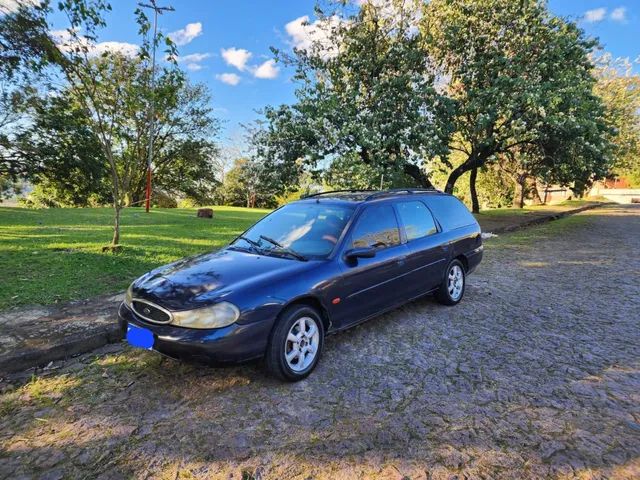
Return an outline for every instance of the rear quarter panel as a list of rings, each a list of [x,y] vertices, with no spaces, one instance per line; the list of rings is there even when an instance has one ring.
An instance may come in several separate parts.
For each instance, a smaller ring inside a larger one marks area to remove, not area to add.
[[[426,195],[425,201],[429,207],[442,228],[442,234],[445,242],[449,245],[450,259],[462,256],[467,260],[467,272],[471,273],[481,261],[483,250],[481,235],[481,229],[475,218],[461,201],[452,195],[444,194]]]

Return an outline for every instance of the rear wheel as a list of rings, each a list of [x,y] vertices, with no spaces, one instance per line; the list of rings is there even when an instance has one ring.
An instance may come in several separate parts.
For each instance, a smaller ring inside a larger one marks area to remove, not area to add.
[[[445,305],[454,305],[460,302],[464,294],[465,286],[465,273],[463,264],[458,259],[453,259],[448,266],[443,280],[436,295],[439,302]]]
[[[323,346],[324,338],[324,328],[320,316],[316,310],[308,306],[298,305],[290,308],[283,312],[274,328],[265,357],[266,367],[270,374],[286,381],[298,381],[304,379],[313,371],[319,360]]]

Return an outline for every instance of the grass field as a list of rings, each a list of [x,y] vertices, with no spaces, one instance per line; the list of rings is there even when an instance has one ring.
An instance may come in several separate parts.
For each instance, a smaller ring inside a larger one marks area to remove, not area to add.
[[[134,278],[155,267],[182,257],[219,248],[268,212],[264,210],[227,207],[214,207],[215,215],[213,220],[196,218],[194,209],[153,209],[148,215],[141,209],[124,209],[122,216],[121,242],[124,249],[118,253],[102,253],[100,249],[111,241],[113,210],[106,208],[84,209],[54,209],[36,210],[0,207],[0,310],[16,306],[36,304],[50,304],[62,301],[84,298],[125,289]]]
[[[108,208],[82,209],[31,209],[0,207],[0,310],[22,305],[49,304],[124,290],[133,279],[149,270],[182,257],[216,249],[222,246],[268,212],[264,210],[229,207],[214,207],[215,216],[213,220],[196,218],[194,209],[154,209],[148,214],[138,208],[124,209],[122,216],[121,242],[124,248],[118,253],[102,253],[101,248],[109,243],[112,235],[112,210]],[[589,202],[571,201],[558,206],[529,207],[524,209],[505,209],[485,210],[477,217],[485,232],[502,225],[513,223],[523,216],[541,214],[549,210],[560,211],[578,207]]]

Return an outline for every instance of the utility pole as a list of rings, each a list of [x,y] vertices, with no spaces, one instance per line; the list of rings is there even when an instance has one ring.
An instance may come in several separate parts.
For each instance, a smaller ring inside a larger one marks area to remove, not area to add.
[[[158,15],[166,11],[172,11],[176,10],[172,6],[164,7],[160,7],[156,4],[156,0],[150,0],[150,4],[142,3],[137,4],[143,8],[151,8],[154,12],[153,34],[152,47],[152,58],[151,81],[151,92],[152,96],[150,108],[149,129],[149,141],[148,152],[147,173],[146,196],[145,201],[146,211],[148,214],[150,207],[152,169],[151,164],[152,164],[154,140],[155,114],[155,62],[156,54],[157,32],[157,23]]]

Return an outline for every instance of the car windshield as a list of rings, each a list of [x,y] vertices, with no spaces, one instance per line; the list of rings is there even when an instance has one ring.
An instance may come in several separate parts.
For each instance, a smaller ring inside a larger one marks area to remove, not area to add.
[[[323,258],[329,255],[337,243],[353,211],[353,207],[310,202],[301,202],[289,204],[277,210],[260,221],[235,241],[232,246],[258,249],[267,253],[297,255],[307,258]]]

